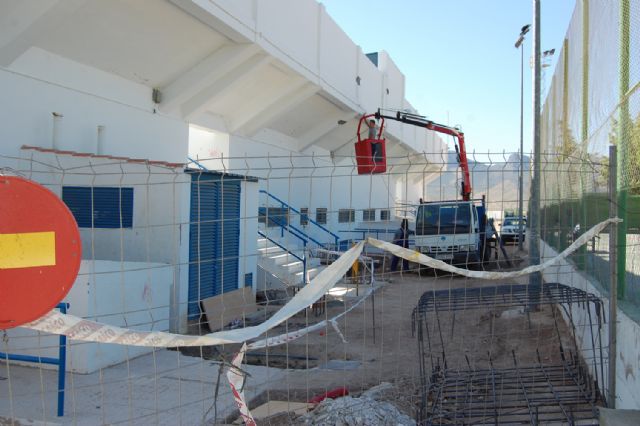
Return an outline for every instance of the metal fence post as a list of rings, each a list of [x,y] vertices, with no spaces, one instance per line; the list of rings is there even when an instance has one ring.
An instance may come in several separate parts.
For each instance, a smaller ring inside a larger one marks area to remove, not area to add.
[[[618,282],[617,255],[617,223],[611,223],[609,230],[609,258],[610,274],[609,297],[609,325],[608,329],[609,339],[609,346],[608,391],[607,400],[609,408],[615,408],[616,404],[616,376],[617,332],[617,286]],[[617,161],[617,153],[616,146],[612,145],[609,148],[609,217],[613,218],[617,217],[617,198],[616,183]]]
[[[533,176],[531,184],[530,212],[527,214],[530,221],[531,236],[529,246],[530,265],[536,265],[540,264],[540,184],[541,162],[540,119],[540,79],[541,75],[540,38],[540,0],[533,0],[533,49],[534,65],[533,88]],[[529,285],[541,288],[542,280],[541,273],[537,272],[530,275],[529,280]],[[532,307],[538,303],[532,299]]]
[[[619,251],[617,258],[618,269],[617,274],[618,293],[620,298],[624,298],[626,291],[626,259],[627,209],[627,196],[629,184],[630,159],[629,161],[630,131],[631,122],[629,106],[630,54],[630,0],[621,0],[620,5],[620,61],[619,66],[620,94],[620,111],[617,147],[618,145],[617,190],[617,202],[618,216],[624,221],[617,225],[619,245],[624,249]]]
[[[580,212],[580,222],[583,230],[589,228],[587,209],[588,202],[585,200],[587,184],[586,179],[587,171],[585,165],[588,161],[589,137],[589,0],[582,0],[582,77],[581,106],[582,114],[581,123],[580,158],[579,174],[580,190],[580,200],[579,204]],[[582,270],[589,272],[588,252],[586,244],[579,249],[577,263]]]

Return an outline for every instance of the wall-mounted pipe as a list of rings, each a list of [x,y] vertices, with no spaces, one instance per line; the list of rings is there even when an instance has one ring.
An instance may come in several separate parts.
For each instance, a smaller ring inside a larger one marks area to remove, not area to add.
[[[52,149],[60,149],[60,136],[62,124],[63,114],[56,112],[52,112],[53,121],[52,128]]]
[[[104,154],[105,144],[105,139],[106,127],[103,125],[98,125],[97,128],[96,150],[97,155],[102,155]]]

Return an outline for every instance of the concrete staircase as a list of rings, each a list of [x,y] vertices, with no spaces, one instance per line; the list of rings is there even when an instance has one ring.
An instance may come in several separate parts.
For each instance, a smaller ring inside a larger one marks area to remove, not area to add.
[[[257,262],[258,266],[258,291],[264,290],[279,289],[291,287],[300,287],[315,277],[325,266],[320,264],[320,259],[310,256],[308,249],[306,254],[307,272],[306,280],[303,280],[304,268],[303,262],[295,256],[304,258],[304,250],[300,247],[294,246],[290,240],[285,240],[271,236],[270,234],[270,238],[278,242],[282,247],[286,247],[287,251],[265,238],[258,235],[257,244],[258,258]]]

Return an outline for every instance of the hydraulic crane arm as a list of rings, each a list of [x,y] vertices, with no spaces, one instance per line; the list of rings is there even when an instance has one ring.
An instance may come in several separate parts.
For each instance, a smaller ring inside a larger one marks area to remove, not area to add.
[[[453,136],[458,141],[455,145],[455,149],[458,157],[458,161],[463,173],[463,179],[461,193],[462,199],[466,201],[470,200],[472,191],[468,161],[467,157],[464,137],[464,133],[456,128],[436,123],[422,116],[401,111],[397,111],[396,114],[391,116],[382,114],[380,108],[375,114],[376,118],[381,118],[393,120],[416,126],[425,128],[436,132]]]

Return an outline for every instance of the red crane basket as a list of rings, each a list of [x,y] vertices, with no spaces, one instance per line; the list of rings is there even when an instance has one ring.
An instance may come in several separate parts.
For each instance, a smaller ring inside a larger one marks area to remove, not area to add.
[[[378,134],[376,139],[361,139],[361,129],[362,123],[367,121],[368,118],[376,116],[374,114],[370,114],[361,116],[358,126],[357,135],[358,140],[355,144],[355,149],[358,174],[377,174],[386,172],[386,141],[382,138],[382,134],[384,127],[384,117],[382,119]],[[377,154],[374,150],[374,144],[377,144]]]

